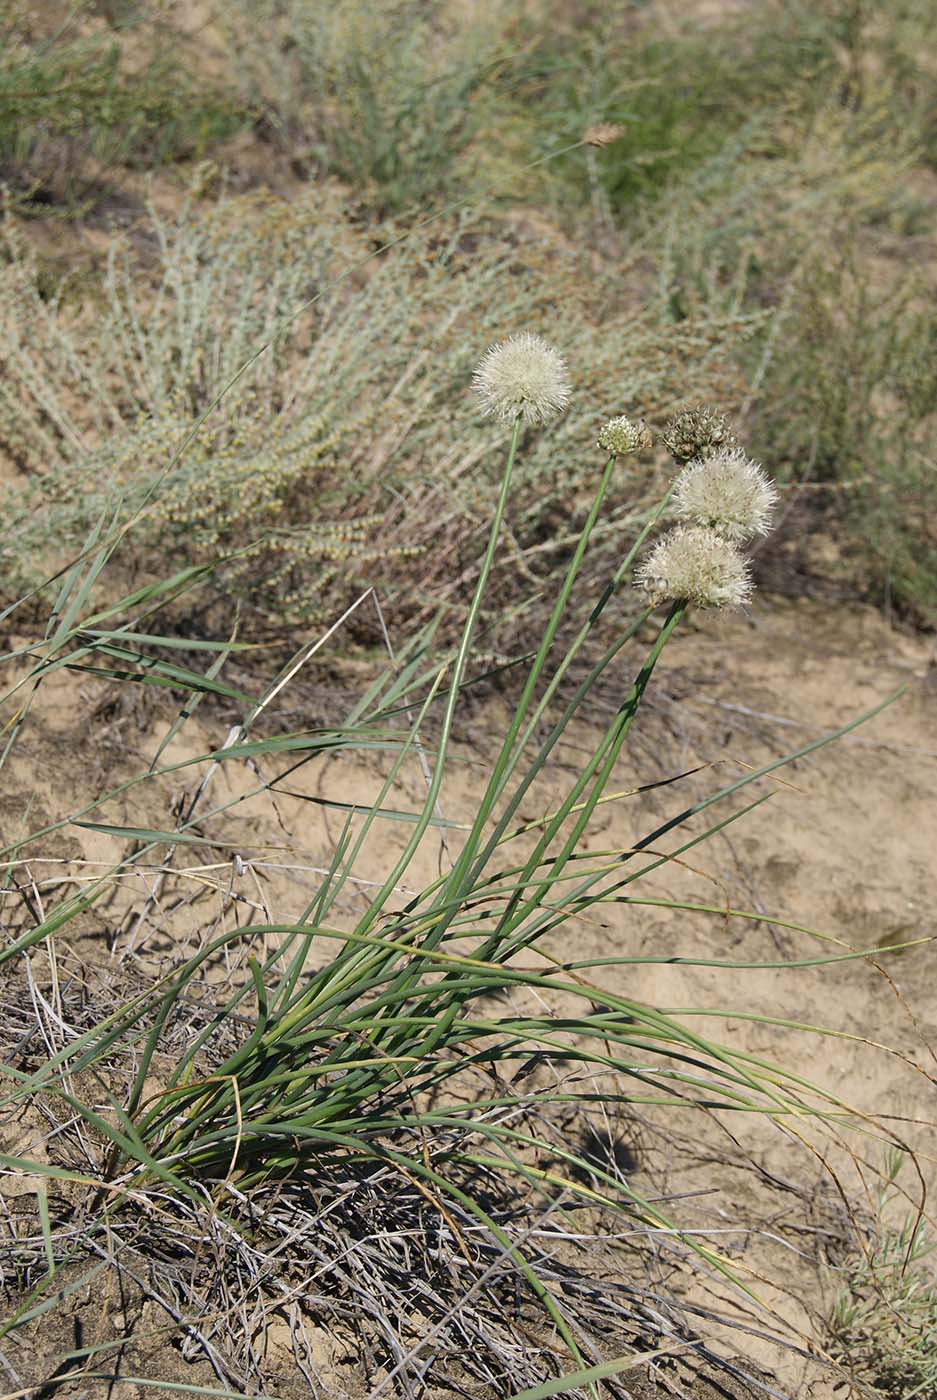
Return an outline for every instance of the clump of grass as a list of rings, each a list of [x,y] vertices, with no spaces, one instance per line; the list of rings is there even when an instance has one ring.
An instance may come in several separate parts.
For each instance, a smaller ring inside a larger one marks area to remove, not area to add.
[[[861,590],[880,604],[928,622],[937,614],[937,532],[933,526],[937,507],[937,386],[932,351],[937,329],[931,290],[915,275],[900,278],[872,273],[848,257],[804,265],[791,290],[783,336],[785,347],[767,372],[757,434],[792,477],[825,487],[818,516],[840,535],[843,566]],[[783,405],[796,403],[796,413],[784,414]]]
[[[552,5],[533,12],[511,0],[486,8],[483,33],[459,7],[309,3],[226,6],[211,22],[228,37],[228,71],[194,93],[206,111],[175,91],[189,67],[176,61],[174,26],[150,25],[134,5],[117,7],[106,24],[39,30],[20,0],[6,0],[8,92],[15,95],[25,63],[31,99],[4,102],[0,61],[0,158],[20,195],[24,169],[87,172],[75,153],[90,141],[101,169],[114,159],[153,168],[164,158],[211,155],[230,126],[211,122],[215,101],[236,121],[261,112],[255,132],[284,143],[304,171],[346,180],[355,224],[494,188],[499,204],[548,204],[575,244],[588,243],[612,307],[633,287],[642,322],[691,347],[683,393],[747,409],[749,439],[785,479],[811,485],[810,510],[838,541],[850,586],[925,621],[937,606],[934,481],[933,297],[928,274],[913,262],[917,238],[934,223],[921,177],[935,164],[935,99],[928,6],[916,0],[883,9],[832,0],[819,6],[784,0],[705,23],[678,17],[666,30],[639,7],[610,17],[600,7]],[[310,620],[310,601],[354,575],[354,560],[401,559],[387,574],[413,597],[433,598],[440,581],[412,561],[426,556],[403,489],[385,499],[370,525],[356,525],[330,484],[323,491],[333,517],[316,531],[295,523],[296,497],[288,472],[262,511],[277,539],[253,558],[263,582],[250,605],[263,615],[286,597],[296,620]],[[583,493],[560,465],[516,532],[527,583],[546,579],[561,547],[551,542]],[[206,546],[243,538],[243,519],[213,504],[203,521],[180,499],[175,538]],[[455,517],[447,522],[453,554],[468,565],[477,554],[464,531],[479,516],[478,473],[457,476]],[[637,339],[622,372],[622,410],[642,405],[660,423],[676,405],[677,384],[658,413],[638,356],[657,349]],[[722,370],[737,364],[739,380],[704,383],[698,328],[722,318]],[[126,490],[126,468],[103,465],[93,476]],[[204,372],[198,368],[169,415],[183,414]],[[409,466],[418,428],[413,425],[393,450]],[[517,303],[515,320],[537,326],[537,312]],[[68,70],[54,79],[43,72],[59,55]],[[424,305],[402,266],[408,297]],[[231,501],[223,470],[215,493]],[[417,450],[414,471],[433,471]]]
[[[740,139],[674,189],[663,218],[649,217],[647,229],[663,249],[661,272],[676,317],[705,305],[772,307],[760,334],[740,350],[753,391],[746,405],[754,448],[773,462],[780,477],[809,489],[812,517],[837,540],[843,573],[853,588],[926,620],[937,608],[937,540],[930,525],[935,511],[935,382],[930,348],[935,328],[930,280],[914,255],[913,233],[924,213],[910,174],[919,154],[918,131],[893,128],[888,95],[869,82],[860,111],[830,102],[808,122],[794,120],[778,130],[770,161],[752,149],[758,138]]]
[[[896,1225],[890,1221],[896,1209],[894,1183],[901,1165],[900,1155],[891,1161],[870,1238],[841,1272],[845,1275],[828,1320],[832,1350],[858,1389],[893,1400],[924,1400],[937,1389],[937,1292],[932,1264],[935,1242],[927,1221],[917,1214]]]
[[[59,207],[69,211],[99,194],[117,165],[154,169],[167,162],[201,158],[246,124],[248,117],[222,86],[180,61],[180,37],[174,28],[148,20],[145,7],[132,5],[108,23],[90,24],[81,4],[58,17],[22,0],[0,0],[0,178],[10,187],[21,209]]]
[[[332,174],[350,183],[361,200],[380,215],[419,211],[454,189],[463,195],[472,170],[471,146],[481,130],[492,76],[510,57],[503,47],[506,14],[514,7],[499,0],[486,8],[483,20],[415,0],[390,0],[379,6],[356,3],[330,6],[325,0],[288,0],[287,4],[239,0],[225,8],[223,20],[248,103],[265,112],[267,129],[289,150],[301,168],[314,175]]]
[[[239,598],[254,629],[280,629],[337,614],[361,584],[386,583],[399,624],[427,616],[478,560],[480,523],[494,504],[497,431],[482,421],[467,386],[466,333],[491,340],[504,313],[546,327],[560,297],[567,317],[567,350],[600,346],[576,373],[580,396],[571,413],[533,437],[516,477],[512,565],[501,570],[492,608],[507,619],[532,585],[547,584],[576,539],[596,467],[578,449],[599,427],[582,391],[607,378],[623,405],[640,401],[652,422],[663,420],[686,390],[729,400],[743,390],[731,360],[740,338],[754,334],[760,315],[698,314],[675,326],[657,303],[639,312],[606,309],[601,289],[582,276],[575,251],[490,216],[463,216],[391,248],[364,277],[355,266],[372,255],[372,243],[344,221],[342,201],[330,191],[315,191],[289,205],[265,195],[228,200],[209,210],[183,212],[174,225],[152,214],[156,267],[115,239],[100,295],[50,297],[40,268],[11,221],[7,225],[8,264],[0,273],[5,313],[0,340],[0,445],[21,473],[6,497],[5,571],[11,589],[31,587],[56,561],[50,553],[75,550],[105,509],[125,520],[148,502],[130,565],[137,580],[237,552],[214,578],[220,618],[227,598]],[[603,532],[595,568],[605,567],[616,554],[615,532],[651,506],[655,484],[647,472],[629,469]],[[233,378],[237,381],[173,463],[197,418]],[[445,450],[438,451],[438,422],[447,422]],[[400,238],[393,223],[378,235],[385,242]],[[514,645],[506,624],[499,645]]]
[[[571,208],[590,207],[602,235],[641,205],[658,203],[744,131],[750,132],[792,108],[808,120],[835,73],[841,40],[836,21],[822,8],[775,0],[704,24],[690,8],[684,16],[671,11],[665,26],[652,7],[621,8],[552,6],[547,24],[532,13],[518,23],[526,41],[522,58],[506,78],[505,108],[510,112],[512,95],[523,99],[512,115],[528,134],[543,131],[557,151],[569,146],[598,122],[615,129],[615,136],[595,149],[571,152],[547,173],[562,211],[572,191]]]

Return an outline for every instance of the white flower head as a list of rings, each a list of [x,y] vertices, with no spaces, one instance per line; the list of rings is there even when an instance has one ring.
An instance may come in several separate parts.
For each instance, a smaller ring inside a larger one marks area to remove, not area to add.
[[[571,388],[566,364],[560,353],[540,336],[529,332],[521,332],[489,348],[473,373],[472,384],[485,413],[506,420],[513,420],[519,413],[527,423],[542,423],[560,414],[569,402]]]
[[[674,484],[673,501],[678,517],[712,528],[731,540],[740,541],[769,531],[778,494],[772,482],[761,468],[747,457],[742,449],[734,448],[708,453],[688,463],[678,475]]]
[[[753,587],[747,561],[734,543],[713,529],[695,525],[680,525],[656,543],[636,569],[635,584],[645,591],[652,605],[667,601],[685,600],[703,607],[739,606],[750,598]]]
[[[651,435],[642,420],[636,423],[624,416],[619,416],[607,421],[599,433],[597,444],[611,455],[620,456],[647,449],[652,445]]]

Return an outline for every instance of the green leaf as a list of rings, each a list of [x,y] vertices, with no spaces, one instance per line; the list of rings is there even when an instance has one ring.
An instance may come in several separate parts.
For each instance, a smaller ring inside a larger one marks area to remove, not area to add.
[[[229,652],[240,652],[263,649],[263,643],[241,643],[230,641],[218,641],[171,637],[160,635],[142,633],[126,630],[105,631],[83,627],[76,632],[79,639],[88,638],[94,639],[95,645],[99,642],[103,643],[134,642],[140,644],[153,645],[172,649]]]
[[[629,1357],[621,1358],[588,1367],[513,1394],[508,1400],[544,1400],[550,1396],[567,1394],[572,1390],[591,1383],[638,1367],[664,1357],[679,1354],[687,1350],[686,1344],[673,1348],[663,1348]]]
[[[122,839],[149,844],[179,844],[209,846],[215,846],[219,844],[203,837],[191,835],[182,832],[94,823],[73,820],[70,824],[81,828]]]
[[[281,787],[274,781],[270,786],[272,791],[314,804],[336,810],[353,813],[358,812],[374,817],[410,823],[414,823],[422,819],[423,812],[411,812],[363,803],[349,803],[308,794]],[[437,816],[432,816],[429,823],[432,827],[456,830],[468,830],[467,824]]]

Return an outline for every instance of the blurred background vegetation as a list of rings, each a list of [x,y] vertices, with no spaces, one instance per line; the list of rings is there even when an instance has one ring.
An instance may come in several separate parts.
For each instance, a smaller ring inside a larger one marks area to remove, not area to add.
[[[124,563],[133,574],[238,550],[193,628],[213,632],[237,603],[251,629],[273,636],[334,613],[361,585],[379,584],[403,626],[448,598],[456,618],[485,530],[500,442],[467,393],[468,370],[490,341],[526,326],[543,332],[568,354],[578,389],[571,414],[531,445],[512,511],[512,538],[492,597],[493,649],[517,650],[510,619],[545,595],[578,529],[596,471],[595,427],[613,413],[643,414],[654,429],[687,402],[717,401],[751,452],[787,485],[784,525],[758,558],[765,585],[864,598],[919,626],[937,619],[937,43],[930,0],[483,0],[98,0],[69,4],[0,0],[0,172],[6,207],[0,266],[0,457],[4,486],[3,587],[12,594],[65,562],[94,518],[141,519]],[[591,568],[605,577],[660,486],[663,459],[624,469]],[[273,341],[177,459],[190,428],[248,356]],[[616,127],[615,139],[592,145],[587,134],[600,123]]]

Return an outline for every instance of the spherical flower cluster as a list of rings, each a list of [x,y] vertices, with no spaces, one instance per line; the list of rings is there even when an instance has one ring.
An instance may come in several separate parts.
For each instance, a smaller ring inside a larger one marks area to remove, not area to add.
[[[736,438],[723,414],[715,410],[700,406],[682,412],[669,423],[662,434],[662,441],[677,462],[684,463],[707,452],[735,446]]]
[[[768,532],[778,495],[774,485],[761,468],[747,457],[743,450],[736,448],[709,453],[688,463],[678,475],[673,488],[673,500],[676,512],[680,518],[711,527],[729,539],[739,541]]]
[[[569,402],[571,388],[566,364],[561,354],[539,335],[523,332],[489,348],[473,373],[472,384],[486,414],[510,421],[520,414],[527,423],[542,423],[560,414]]]
[[[597,444],[611,455],[619,456],[647,449],[652,445],[651,435],[642,420],[636,424],[623,415],[607,421],[599,433]]]
[[[665,601],[688,601],[703,607],[737,606],[747,601],[751,595],[752,585],[747,561],[734,544],[715,530],[698,525],[679,525],[655,545],[636,570],[636,584],[645,591],[653,606]]]

